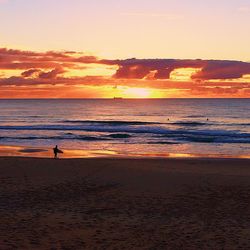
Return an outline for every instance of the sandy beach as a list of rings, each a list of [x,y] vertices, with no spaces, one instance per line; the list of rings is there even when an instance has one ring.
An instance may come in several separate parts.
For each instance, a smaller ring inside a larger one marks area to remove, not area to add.
[[[0,164],[0,249],[7,249],[250,249],[250,160],[244,159],[94,159],[48,159],[13,157],[0,157]]]

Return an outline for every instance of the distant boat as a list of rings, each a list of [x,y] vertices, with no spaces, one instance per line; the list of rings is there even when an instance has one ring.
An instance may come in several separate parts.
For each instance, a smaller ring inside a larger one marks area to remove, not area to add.
[[[115,97],[112,99],[117,100],[122,100],[124,98],[120,97]]]

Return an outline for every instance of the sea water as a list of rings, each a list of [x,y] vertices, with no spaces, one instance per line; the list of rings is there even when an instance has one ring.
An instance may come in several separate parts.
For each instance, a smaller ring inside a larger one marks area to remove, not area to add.
[[[0,145],[8,145],[47,148],[51,148],[56,144],[65,149],[96,150],[114,151],[123,154],[167,154],[171,153],[178,154],[226,155],[231,156],[250,155],[250,99],[60,99],[32,100],[0,100]]]

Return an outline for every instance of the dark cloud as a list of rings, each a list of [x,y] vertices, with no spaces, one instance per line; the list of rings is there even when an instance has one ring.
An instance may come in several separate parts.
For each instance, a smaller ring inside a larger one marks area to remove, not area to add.
[[[0,85],[3,86],[28,86],[32,85],[34,86],[42,84],[46,84],[49,82],[45,81],[42,81],[42,79],[34,78],[36,79],[30,78],[26,78],[22,77],[12,76],[13,77],[5,78],[1,78],[0,81]]]
[[[48,72],[40,72],[39,74],[39,78],[44,79],[55,79],[57,76],[66,72],[63,68],[56,68]]]
[[[250,63],[243,62],[239,61],[216,61],[210,60],[212,61],[206,61],[206,65],[202,67],[201,71],[200,71],[192,76],[192,79],[208,80],[219,79],[221,80],[226,79],[237,79],[242,77],[247,74],[250,74]]]
[[[72,51],[65,51],[59,52],[55,51],[41,52],[25,51],[2,48],[0,48],[0,69],[4,70],[13,69],[31,70],[35,69],[37,70],[50,69],[50,72],[41,73],[41,78],[46,77],[51,78],[56,77],[55,74],[59,74],[57,69],[68,69],[82,69],[87,67],[83,65],[90,64],[117,65],[118,69],[112,78],[116,79],[138,79],[165,80],[169,79],[171,74],[175,69],[184,68],[197,68],[198,72],[192,75],[192,79],[195,81],[232,79],[237,79],[247,74],[250,74],[250,63],[246,62],[225,60],[206,60],[196,59],[192,60],[186,59],[138,59],[134,58],[122,60],[117,60],[99,59],[95,57]],[[23,77],[28,77],[24,73]]]
[[[141,59],[131,58],[133,59],[119,60],[113,60],[115,61],[107,60],[102,60],[102,62],[111,65],[112,63],[117,64],[119,68],[113,78],[128,78],[141,79],[145,78],[154,71],[154,75],[150,79],[169,79],[172,71],[179,68],[202,68],[205,62],[201,60],[188,60],[166,59]]]
[[[0,79],[0,87],[6,89],[11,86],[10,90],[19,88],[19,90],[25,88],[42,88],[38,91],[45,91],[47,88],[62,87],[69,90],[73,86],[85,85],[86,86],[119,86],[142,87],[149,87],[164,91],[175,89],[196,96],[208,95],[215,96],[219,96],[250,95],[250,79],[241,82],[241,78],[246,75],[250,74],[250,63],[246,62],[225,60],[175,59],[138,59],[134,58],[121,60],[98,59],[97,57],[73,51],[65,51],[59,52],[55,51],[41,52],[25,51],[2,48],[0,48]],[[110,68],[117,68],[115,75],[106,77],[102,76],[66,77],[64,73],[74,69],[81,70],[89,67],[89,64],[96,64],[105,65]],[[198,70],[192,75],[190,81],[183,82],[170,80],[171,73],[175,70],[182,68],[194,68]],[[23,71],[19,76],[5,77],[9,75],[4,70],[21,70]]]
[[[190,81],[182,82],[178,82],[167,80],[152,81],[135,79],[131,80],[125,79],[115,79],[98,76],[72,77],[69,78],[58,75],[54,78],[45,77],[47,78],[27,78],[21,77],[0,78],[0,96],[6,95],[11,96],[11,92],[17,96],[24,94],[24,90],[26,89],[28,97],[31,93],[33,97],[35,93],[43,93],[43,96],[50,97],[48,96],[58,95],[57,90],[62,92],[63,95],[70,96],[71,91],[76,90],[78,86],[88,86],[99,87],[107,86],[119,88],[119,86],[153,88],[166,93],[174,91],[176,97],[183,97],[183,95],[187,97],[250,97],[250,83],[232,82],[199,82],[199,83]],[[80,98],[80,94],[76,91],[72,96],[76,96],[78,93]],[[29,88],[31,92],[28,92]]]
[[[42,69],[49,69],[59,67],[67,67],[70,65],[54,62],[49,62],[43,61],[39,62],[35,61],[33,61],[28,62],[15,62],[1,63],[0,61],[0,69],[3,70],[26,70],[35,68]]]
[[[187,60],[165,59],[134,59],[120,60],[102,60],[103,63],[109,64],[109,65],[113,63],[119,65],[119,68],[114,76],[116,78],[141,79],[146,78],[151,72],[155,72],[154,73],[153,79],[169,79],[171,72],[176,69],[183,68],[196,68],[201,70],[192,76],[192,80],[212,80],[216,79],[220,80],[227,79],[237,79],[242,77],[247,74],[250,74],[250,63],[238,61],[220,60],[202,60],[198,59],[194,60]]]
[[[16,50],[3,48],[0,48],[0,69],[6,70],[11,69],[29,69],[34,68],[49,69],[61,67],[70,68],[74,68],[79,67],[79,64],[99,63],[100,60],[94,56],[84,55],[83,53],[79,53],[70,51],[60,52],[51,51],[45,52],[37,52]]]
[[[21,73],[21,76],[25,78],[33,76],[34,74],[40,72],[40,69],[31,69],[26,71],[25,71]]]
[[[59,73],[54,70],[52,71],[54,72],[40,72],[40,77],[34,78],[26,78],[19,76],[15,76],[7,78],[0,78],[0,86],[6,86],[4,87],[11,86],[23,86],[52,85],[56,85],[58,84],[68,86],[78,85],[97,86],[109,85],[113,85],[114,80],[105,78],[100,76],[96,76],[74,77],[63,77],[57,76],[61,73]],[[41,73],[43,73],[43,75],[41,75]]]
[[[238,87],[228,87],[226,88],[217,86],[212,88],[204,86],[198,86],[194,88],[192,88],[188,91],[191,95],[198,96],[202,96],[200,95],[214,97],[232,96],[239,95],[241,92],[244,96],[246,92],[244,88]]]

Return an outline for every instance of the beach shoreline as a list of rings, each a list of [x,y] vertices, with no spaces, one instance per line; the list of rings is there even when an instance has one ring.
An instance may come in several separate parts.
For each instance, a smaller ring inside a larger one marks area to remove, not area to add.
[[[215,154],[206,154],[180,153],[171,153],[173,152],[165,153],[152,152],[142,153],[139,152],[135,153],[120,152],[113,150],[95,150],[77,149],[73,149],[63,148],[63,154],[58,154],[58,157],[64,159],[69,159],[100,158],[119,158],[121,159],[126,158],[133,159],[140,158],[169,159],[179,159],[177,158],[184,159],[193,158],[197,159],[201,158],[210,159],[250,159],[250,155],[237,155]],[[16,145],[17,146],[11,145],[0,145],[0,157],[20,157],[43,158],[54,158],[53,150],[46,147],[35,147]]]
[[[250,159],[219,159],[191,158],[185,159],[133,158],[107,158],[63,159],[58,160],[43,158],[15,157],[0,157],[0,199],[2,206],[0,210],[0,245],[1,249],[146,249],[248,249],[250,245],[250,203],[249,199],[250,191]]]

